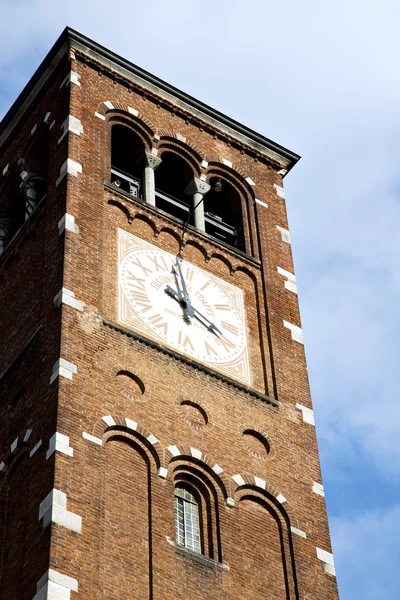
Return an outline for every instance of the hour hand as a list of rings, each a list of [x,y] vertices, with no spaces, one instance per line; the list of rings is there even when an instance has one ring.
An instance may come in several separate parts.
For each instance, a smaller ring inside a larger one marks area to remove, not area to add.
[[[181,302],[181,297],[179,293],[174,290],[171,286],[167,285],[165,288],[165,292],[169,295],[174,298],[179,302]]]

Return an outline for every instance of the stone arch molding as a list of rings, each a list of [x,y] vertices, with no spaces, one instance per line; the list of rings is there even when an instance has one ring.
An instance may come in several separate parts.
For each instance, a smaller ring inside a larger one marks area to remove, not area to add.
[[[106,120],[106,117],[111,116],[112,114],[125,116],[132,120],[132,122],[137,122],[146,128],[150,139],[154,141],[156,128],[150,120],[132,107],[119,102],[107,100],[108,101],[102,101],[98,106],[95,112],[95,116],[102,120]]]
[[[194,447],[190,446],[170,444],[164,447],[156,436],[138,422],[123,416],[115,415],[105,415],[96,423],[92,434],[83,433],[83,437],[101,446],[111,435],[120,433],[122,436],[136,438],[149,450],[154,460],[158,475],[165,479],[169,476],[169,466],[176,461],[190,462],[202,466],[211,475],[222,491],[227,505],[233,507],[239,499],[242,491],[252,491],[273,500],[286,517],[292,528],[298,530],[298,521],[294,511],[286,498],[278,489],[271,479],[267,480],[248,473],[238,473],[229,477],[222,466],[209,455]]]
[[[297,530],[298,528],[298,521],[293,509],[286,498],[277,488],[273,481],[261,478],[248,473],[238,474],[231,476],[232,497],[235,500],[239,499],[241,492],[245,490],[247,491],[252,490],[258,494],[267,498],[273,498],[274,502],[286,516],[291,526]]]

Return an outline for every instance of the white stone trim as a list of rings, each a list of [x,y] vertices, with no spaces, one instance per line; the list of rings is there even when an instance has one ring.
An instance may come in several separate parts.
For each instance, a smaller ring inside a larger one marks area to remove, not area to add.
[[[58,432],[55,432],[49,441],[49,448],[46,454],[46,460],[50,458],[55,451],[59,452],[68,456],[73,457],[73,448],[69,444],[69,437]]]
[[[0,464],[0,472],[6,472],[8,471],[8,467],[4,462],[3,460]]]
[[[10,450],[11,454],[15,454],[20,450],[18,447],[19,437],[17,437],[12,443],[10,447]]]
[[[283,504],[288,501],[287,500],[281,493],[276,497],[276,498],[278,502],[281,502],[279,503]]]
[[[62,180],[67,174],[67,173],[75,177],[82,173],[82,165],[72,159],[68,158],[63,164],[60,169],[60,174],[56,182],[57,187]]]
[[[103,102],[106,107],[111,110],[115,108],[111,101],[107,101]]]
[[[137,430],[138,423],[130,419],[126,418],[125,419],[125,420],[127,428],[132,430],[135,431]]]
[[[84,130],[81,121],[77,118],[69,114],[64,121],[61,126],[62,134],[58,141],[58,145],[62,140],[66,136],[68,132],[74,133],[77,135],[83,134]]]
[[[254,181],[249,177],[248,176],[245,180],[250,184],[248,185],[254,186],[256,185]]]
[[[299,529],[292,526],[291,525],[291,529],[290,527],[292,533],[301,537],[305,539],[307,538],[307,536],[305,532]]]
[[[24,436],[23,441],[24,443],[28,442],[29,439],[32,433],[32,429],[27,429]]]
[[[64,304],[76,309],[81,312],[83,312],[84,308],[83,302],[76,299],[74,292],[71,291],[63,287],[56,295],[54,298],[54,306],[57,308]]]
[[[42,440],[39,440],[35,446],[34,446],[30,452],[29,456],[32,457],[41,446],[42,444]]]
[[[316,553],[319,560],[321,561],[324,572],[325,572],[334,576],[336,576],[336,574],[334,564],[333,554],[317,547],[316,548]]]
[[[206,160],[202,160],[201,163],[201,167],[206,169],[206,167],[207,169],[209,164]]]
[[[302,417],[304,422],[309,424],[315,426],[314,412],[313,410],[298,403],[296,403],[296,408],[300,410],[302,413]]]
[[[49,119],[51,115],[51,111],[47,112],[43,120],[44,123],[48,123]]]
[[[35,124],[32,128],[30,132],[30,135],[32,135],[36,132],[37,128],[37,124]]]
[[[68,86],[70,83],[79,86],[81,86],[80,79],[80,75],[76,72],[72,70],[70,72],[63,81],[60,86],[60,90],[64,85]]]
[[[199,450],[195,448],[191,447],[190,449],[191,453],[192,456],[197,459],[200,460],[202,459],[202,452]]]
[[[50,380],[50,384],[52,384],[54,380],[60,377],[64,377],[68,379],[72,380],[72,376],[77,373],[77,366],[74,364],[60,357],[53,366],[53,371]]]
[[[115,420],[114,419],[111,415],[107,415],[109,416],[103,416],[102,419],[106,424],[108,426],[115,426],[116,424]]]
[[[235,502],[233,498],[229,497],[226,500],[226,505],[231,508],[235,506]]]
[[[102,446],[102,441],[101,439],[90,434],[86,432],[83,432],[82,435],[83,438],[96,444]]]
[[[223,159],[223,164],[228,167],[232,168],[232,162],[226,159]]]
[[[58,572],[53,569],[49,569],[38,581],[36,586],[37,592],[33,599],[34,600],[70,600],[70,595],[71,591],[78,591],[78,582],[76,579]]]
[[[51,523],[55,523],[77,533],[81,533],[82,525],[82,518],[78,515],[67,510],[67,495],[59,490],[53,489],[40,504],[39,511],[39,521],[43,519],[43,530]]]
[[[152,434],[150,434],[147,438],[150,444],[154,445],[158,443],[160,441]]]
[[[137,110],[129,106],[128,107],[128,112],[134,116],[137,117],[139,113],[138,112]]]
[[[215,464],[212,468],[213,471],[218,475],[219,475],[224,471],[222,467],[217,464]]]
[[[49,130],[51,130],[55,124],[55,122],[57,121],[53,120],[49,127]]]
[[[168,448],[167,448],[172,455],[173,456],[175,457],[181,455],[181,453],[177,446],[175,445],[170,445],[172,446],[168,446]]]
[[[284,269],[280,267],[276,267],[279,274],[286,278],[285,284],[284,284],[286,289],[294,293],[295,294],[297,294],[296,278],[295,275]]]
[[[290,235],[290,231],[278,225],[275,227],[280,231],[281,235],[282,241],[286,243],[291,244]]]
[[[261,206],[265,207],[263,208],[268,208],[268,204],[258,199],[255,199],[255,202]]]
[[[61,217],[61,218],[58,223],[58,225],[59,235],[60,235],[66,230],[67,230],[73,233],[79,233],[79,229],[77,225],[75,223],[75,217],[67,213]]]
[[[168,469],[164,468],[165,467],[160,467],[157,472],[157,475],[161,478],[166,479],[166,478],[168,474]]]
[[[284,189],[283,187],[276,184],[274,184],[275,189],[278,196],[284,199],[285,197]]]
[[[240,486],[245,485],[245,481],[241,475],[239,474],[235,474],[237,475],[232,476],[232,478],[237,485]]]
[[[183,135],[179,133],[176,133],[176,139],[182,142],[182,143],[186,143],[186,137]]]
[[[95,117],[96,117],[100,119],[105,121],[106,119],[107,118],[103,115],[97,112],[94,113]]]
[[[2,173],[3,177],[7,172],[9,168],[9,163],[3,168]]]
[[[315,482],[313,482],[312,491],[318,495],[319,495],[323,497],[325,496],[324,492],[324,488],[322,484]]]
[[[266,481],[261,478],[258,477],[254,477],[255,481],[255,485],[260,488],[264,490],[266,489]]]
[[[295,325],[284,320],[283,322],[284,326],[290,330],[292,339],[293,340],[299,343],[304,345],[304,340],[302,331],[301,327]]]

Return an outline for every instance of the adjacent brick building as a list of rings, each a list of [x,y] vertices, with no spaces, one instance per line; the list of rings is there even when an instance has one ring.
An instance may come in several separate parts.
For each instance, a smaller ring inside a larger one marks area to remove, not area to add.
[[[224,599],[336,600],[337,592],[311,404],[282,180],[300,157],[158,79],[74,31],[66,29],[0,125],[0,420],[0,597],[9,600],[124,600]]]

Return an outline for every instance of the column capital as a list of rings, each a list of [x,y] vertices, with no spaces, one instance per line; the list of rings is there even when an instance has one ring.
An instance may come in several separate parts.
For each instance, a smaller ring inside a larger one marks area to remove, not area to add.
[[[211,186],[201,179],[195,178],[191,181],[190,181],[185,190],[185,194],[189,195],[193,195],[197,193],[199,193],[203,195],[207,194],[210,189]]]
[[[150,152],[145,152],[144,155],[145,167],[150,167],[154,170],[156,170],[159,165],[161,164],[162,160],[162,159],[155,155]]]

